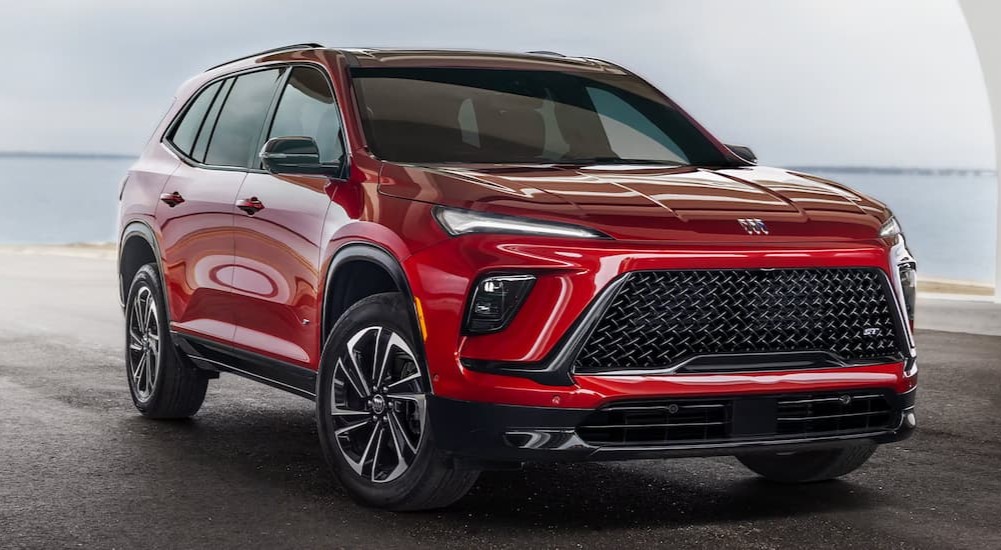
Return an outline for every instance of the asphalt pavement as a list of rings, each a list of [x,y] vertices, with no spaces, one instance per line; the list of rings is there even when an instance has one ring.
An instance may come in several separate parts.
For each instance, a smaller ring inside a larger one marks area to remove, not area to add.
[[[686,548],[1001,548],[1001,337],[919,331],[920,381],[917,434],[909,440],[881,448],[865,467],[840,481],[796,487],[777,486],[756,478],[731,458],[535,466],[519,471],[485,473],[471,494],[449,509],[430,513],[397,514],[360,508],[349,499],[327,471],[318,446],[311,402],[229,375],[212,382],[203,408],[193,420],[178,422],[149,421],[139,416],[129,400],[122,357],[122,317],[117,301],[113,260],[0,251],[0,548],[94,547],[99,548],[305,548],[320,547],[415,548],[663,547]]]

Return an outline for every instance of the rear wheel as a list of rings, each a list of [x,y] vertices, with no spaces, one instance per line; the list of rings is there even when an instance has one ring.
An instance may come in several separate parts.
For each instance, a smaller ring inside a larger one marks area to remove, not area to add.
[[[453,467],[436,449],[429,427],[427,401],[430,387],[426,373],[413,350],[415,341],[405,298],[400,293],[384,293],[365,298],[350,308],[335,325],[322,354],[317,395],[317,419],[321,445],[333,472],[354,499],[365,505],[395,510],[419,510],[445,507],[465,495],[478,478],[478,470]]]
[[[789,453],[757,453],[738,456],[738,460],[752,471],[771,481],[790,484],[815,482],[833,479],[847,474],[861,467],[877,449],[875,444],[863,444],[843,448]]]
[[[207,379],[194,368],[182,364],[171,342],[163,294],[155,265],[147,263],[138,270],[131,284],[126,309],[126,371],[130,392],[135,406],[144,416],[161,419],[186,418],[195,414],[203,403],[207,387]]]

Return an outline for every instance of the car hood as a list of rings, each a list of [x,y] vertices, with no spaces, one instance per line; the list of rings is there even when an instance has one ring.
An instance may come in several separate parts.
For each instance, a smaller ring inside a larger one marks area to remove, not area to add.
[[[745,242],[876,240],[881,223],[890,215],[882,204],[834,182],[803,173],[757,166],[720,169],[611,165],[572,167],[560,165],[531,166],[493,165],[404,166],[386,164],[380,180],[380,192],[393,196],[462,208],[586,225],[621,240]],[[763,221],[769,233],[749,233],[739,220],[749,218]]]

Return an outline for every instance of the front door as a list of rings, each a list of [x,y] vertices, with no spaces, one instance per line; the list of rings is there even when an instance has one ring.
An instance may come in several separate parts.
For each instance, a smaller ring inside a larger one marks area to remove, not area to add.
[[[241,211],[237,214],[235,226],[236,250],[236,266],[233,284],[237,314],[236,347],[300,367],[315,368],[320,350],[320,306],[318,293],[323,275],[320,270],[321,239],[325,220],[337,181],[324,176],[277,176],[266,173],[250,173],[244,182],[239,194]],[[317,141],[321,163],[344,165],[345,156],[338,108],[329,82],[323,72],[312,67],[298,66],[292,69],[284,86],[266,137],[307,136]]]

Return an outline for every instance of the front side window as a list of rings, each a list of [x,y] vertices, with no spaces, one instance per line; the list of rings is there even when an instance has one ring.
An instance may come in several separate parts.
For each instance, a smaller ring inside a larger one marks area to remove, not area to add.
[[[204,162],[209,165],[248,168],[251,164],[251,160],[256,154],[256,149],[282,69],[271,69],[244,74],[237,76],[220,111],[209,139]]]
[[[646,83],[634,76],[567,71],[443,68],[352,68],[352,81],[359,98],[366,137],[374,153],[386,161],[424,163],[565,163],[597,164],[632,161],[662,164],[722,166],[732,162],[687,117]]]
[[[306,67],[294,67],[282,94],[267,138],[301,136],[314,138],[320,153],[320,163],[344,165],[344,151],[340,117],[333,93],[327,80],[319,70]]]

